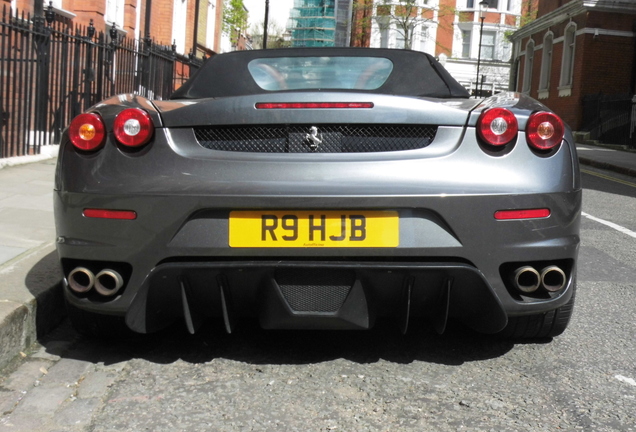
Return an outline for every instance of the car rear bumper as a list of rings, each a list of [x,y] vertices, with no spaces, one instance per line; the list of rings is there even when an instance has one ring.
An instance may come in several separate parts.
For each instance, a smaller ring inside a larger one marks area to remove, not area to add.
[[[203,318],[222,315],[229,329],[239,316],[257,316],[266,328],[369,328],[377,316],[395,316],[406,329],[405,316],[425,316],[441,329],[450,315],[483,332],[495,332],[506,326],[507,316],[542,313],[563,306],[571,297],[579,239],[580,191],[550,194],[454,196],[331,197],[311,198],[287,197],[231,197],[163,196],[131,197],[57,192],[55,200],[59,252],[66,276],[80,265],[96,273],[104,269],[115,269],[123,275],[124,287],[115,297],[103,298],[92,292],[82,296],[65,289],[68,302],[87,311],[126,316],[129,327],[140,332],[152,332],[182,317],[193,331]],[[400,215],[400,245],[389,248],[231,248],[228,243],[230,211],[249,208],[292,209],[390,209]],[[510,285],[511,272],[527,264],[539,269],[554,264],[565,270],[567,282],[560,292],[527,297]],[[298,288],[301,298],[331,292],[345,299],[336,310],[300,310],[281,288],[280,280],[291,281],[282,285],[306,287],[322,273],[339,275],[343,280],[315,285],[319,288]],[[512,208],[545,208],[552,210],[549,218],[503,221],[494,219],[494,211]],[[139,217],[132,221],[85,218],[82,214],[84,208],[134,209]]]

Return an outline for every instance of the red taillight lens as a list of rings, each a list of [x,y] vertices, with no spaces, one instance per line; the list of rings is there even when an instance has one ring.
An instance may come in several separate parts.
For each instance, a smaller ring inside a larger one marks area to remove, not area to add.
[[[518,132],[518,123],[514,114],[506,108],[492,108],[483,112],[480,116],[477,125],[477,130],[480,137],[488,144],[495,146],[501,146],[509,143],[515,138]]]
[[[83,217],[94,218],[112,219],[127,220],[134,220],[137,216],[136,212],[127,210],[119,210],[97,209],[90,209],[88,208],[83,211]]]
[[[69,138],[73,145],[80,150],[89,151],[97,150],[103,146],[106,136],[104,123],[99,115],[92,113],[86,113],[79,115],[72,120],[68,130]]]
[[[135,108],[128,108],[119,113],[115,119],[113,126],[116,139],[122,144],[129,147],[138,147],[148,143],[154,131],[154,126],[150,117],[145,111]]]
[[[526,137],[528,144],[537,149],[542,150],[549,150],[554,148],[562,142],[564,135],[564,125],[560,118],[553,113],[547,112],[536,112],[529,117],[526,129]]]

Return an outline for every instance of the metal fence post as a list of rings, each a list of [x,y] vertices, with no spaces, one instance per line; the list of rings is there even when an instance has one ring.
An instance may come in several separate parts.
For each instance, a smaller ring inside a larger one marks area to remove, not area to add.
[[[44,25],[45,21],[43,17],[34,17],[34,35],[33,39],[36,56],[36,77],[35,104],[33,137],[28,138],[28,144],[33,146],[36,154],[39,154],[40,145],[43,144],[46,132],[47,108],[47,100],[49,92],[49,61],[50,39],[51,32],[49,27]]]

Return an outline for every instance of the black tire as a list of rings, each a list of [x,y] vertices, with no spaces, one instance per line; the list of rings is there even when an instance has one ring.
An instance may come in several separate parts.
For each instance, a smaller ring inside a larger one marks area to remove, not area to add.
[[[70,323],[75,330],[80,334],[90,338],[101,339],[130,338],[136,334],[126,326],[124,317],[99,314],[80,309],[72,305],[67,300],[66,308]]]
[[[571,299],[563,306],[552,311],[543,314],[512,317],[509,317],[507,326],[499,333],[502,337],[514,339],[543,338],[550,338],[555,337],[561,334],[566,330],[573,312],[575,300],[575,290],[573,290]]]

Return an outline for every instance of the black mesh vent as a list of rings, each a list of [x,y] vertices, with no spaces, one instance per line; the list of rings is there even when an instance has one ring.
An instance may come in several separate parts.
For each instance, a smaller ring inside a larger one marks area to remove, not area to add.
[[[271,153],[349,153],[386,152],[419,149],[428,146],[436,135],[437,127],[418,125],[273,125],[241,127],[235,126],[201,127],[194,128],[196,138],[202,147],[215,150],[242,152]]]
[[[330,269],[296,269],[276,272],[276,280],[284,297],[292,309],[297,312],[337,312],[344,302],[355,280],[355,275],[350,271],[341,271]]]

